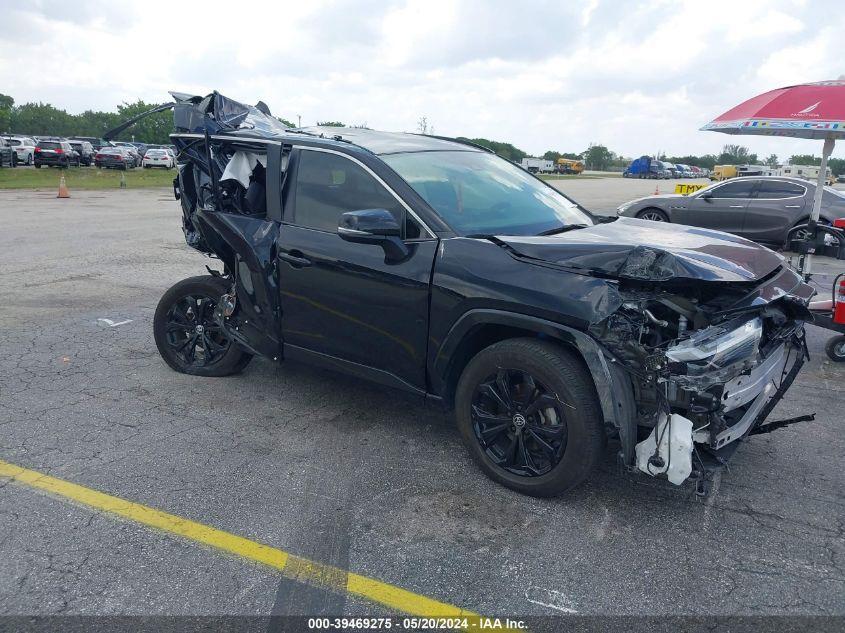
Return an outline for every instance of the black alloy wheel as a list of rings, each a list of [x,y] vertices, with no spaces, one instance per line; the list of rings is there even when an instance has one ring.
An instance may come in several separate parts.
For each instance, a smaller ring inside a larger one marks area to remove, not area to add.
[[[521,477],[535,477],[549,473],[559,462],[567,444],[567,427],[564,410],[566,406],[540,381],[529,372],[517,369],[501,368],[477,386],[473,398],[471,415],[475,437],[486,454],[493,462],[508,472]]]
[[[593,379],[579,354],[555,342],[529,338],[516,338],[500,341],[478,352],[465,367],[458,381],[455,396],[456,423],[466,447],[479,466],[491,479],[522,493],[540,497],[559,495],[576,486],[587,477],[601,458],[606,440],[603,418]]]
[[[182,373],[206,376],[224,376],[239,372],[251,361],[251,355],[232,342],[215,318],[214,313],[218,300],[229,288],[226,280],[209,276],[201,276],[183,280],[170,289],[159,302],[154,319],[154,337],[160,354],[170,367]]]
[[[231,343],[214,319],[215,299],[204,295],[191,294],[183,297],[169,309],[167,315],[166,336],[173,355],[179,358],[186,367],[201,367],[210,365],[222,358]]]

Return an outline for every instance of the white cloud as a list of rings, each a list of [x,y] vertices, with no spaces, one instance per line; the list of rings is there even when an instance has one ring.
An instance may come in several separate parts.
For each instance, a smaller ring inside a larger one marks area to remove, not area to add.
[[[757,93],[791,83],[836,77],[845,72],[837,44],[845,22],[837,0],[733,0],[634,2],[595,0],[574,5],[556,0],[517,3],[506,0],[487,1],[351,0],[234,4],[220,1],[119,3],[98,0],[82,3],[42,0],[26,4],[0,0],[5,35],[0,40],[0,90],[21,102],[44,101],[74,111],[111,108],[125,100],[163,101],[169,88],[203,93],[215,89],[250,103],[263,98],[276,113],[294,120],[299,113],[305,125],[329,118],[391,130],[413,130],[420,115],[426,115],[440,134],[488,137],[508,141],[536,154],[551,148],[579,152],[595,141],[630,156],[662,150],[672,154],[718,152],[723,143],[740,141],[761,155],[818,151],[813,142],[762,138],[741,139],[697,131],[702,124]]]

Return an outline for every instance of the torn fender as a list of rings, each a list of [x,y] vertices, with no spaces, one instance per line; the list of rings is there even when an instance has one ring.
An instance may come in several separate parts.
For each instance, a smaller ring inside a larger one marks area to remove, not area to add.
[[[274,359],[279,358],[281,349],[281,333],[279,293],[275,262],[279,226],[277,222],[257,217],[211,211],[199,210],[193,216],[195,224],[212,251],[219,256],[232,276],[236,298],[235,311],[229,316],[218,315],[221,325],[230,337],[252,352]]]
[[[626,465],[632,464],[636,439],[636,405],[630,376],[619,364],[608,359],[601,345],[589,335],[574,328],[534,316],[494,309],[474,309],[467,312],[452,326],[434,358],[429,374],[436,392],[443,393],[455,359],[461,357],[457,350],[463,342],[471,339],[472,332],[478,328],[491,325],[499,325],[523,329],[535,333],[541,338],[555,339],[577,349],[585,363],[594,381],[605,424],[609,431],[618,433],[621,444],[621,458]]]

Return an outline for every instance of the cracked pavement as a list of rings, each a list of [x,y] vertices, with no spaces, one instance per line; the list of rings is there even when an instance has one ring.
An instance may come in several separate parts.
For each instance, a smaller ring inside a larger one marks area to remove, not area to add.
[[[448,415],[407,395],[307,366],[254,360],[239,377],[208,379],[176,374],[160,360],[152,339],[151,320],[158,299],[171,284],[217,264],[184,245],[178,205],[167,190],[73,192],[71,200],[57,200],[52,192],[0,191],[0,342],[0,459],[128,499],[482,613],[506,615],[578,614],[845,614],[845,493],[843,415],[845,367],[828,362],[822,348],[830,333],[808,328],[811,359],[771,420],[817,411],[818,419],[754,438],[741,447],[710,499],[696,500],[692,488],[618,473],[609,448],[605,462],[588,482],[563,499],[541,500],[520,496],[489,481],[471,462]],[[0,614],[378,614],[377,607],[281,579],[273,571],[0,479]]]

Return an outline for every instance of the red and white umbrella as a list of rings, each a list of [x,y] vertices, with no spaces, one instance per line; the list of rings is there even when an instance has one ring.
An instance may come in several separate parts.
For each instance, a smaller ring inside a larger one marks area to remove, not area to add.
[[[781,136],[824,140],[821,166],[812,219],[818,219],[821,200],[821,193],[825,178],[827,162],[837,138],[845,138],[845,80],[832,80],[786,87],[767,92],[745,101],[713,120],[700,129],[731,134]]]
[[[700,129],[732,134],[779,136],[824,140],[821,162],[811,218],[816,222],[819,217],[828,161],[837,138],[845,138],[845,79],[839,79],[784,87],[761,94],[735,106]]]

